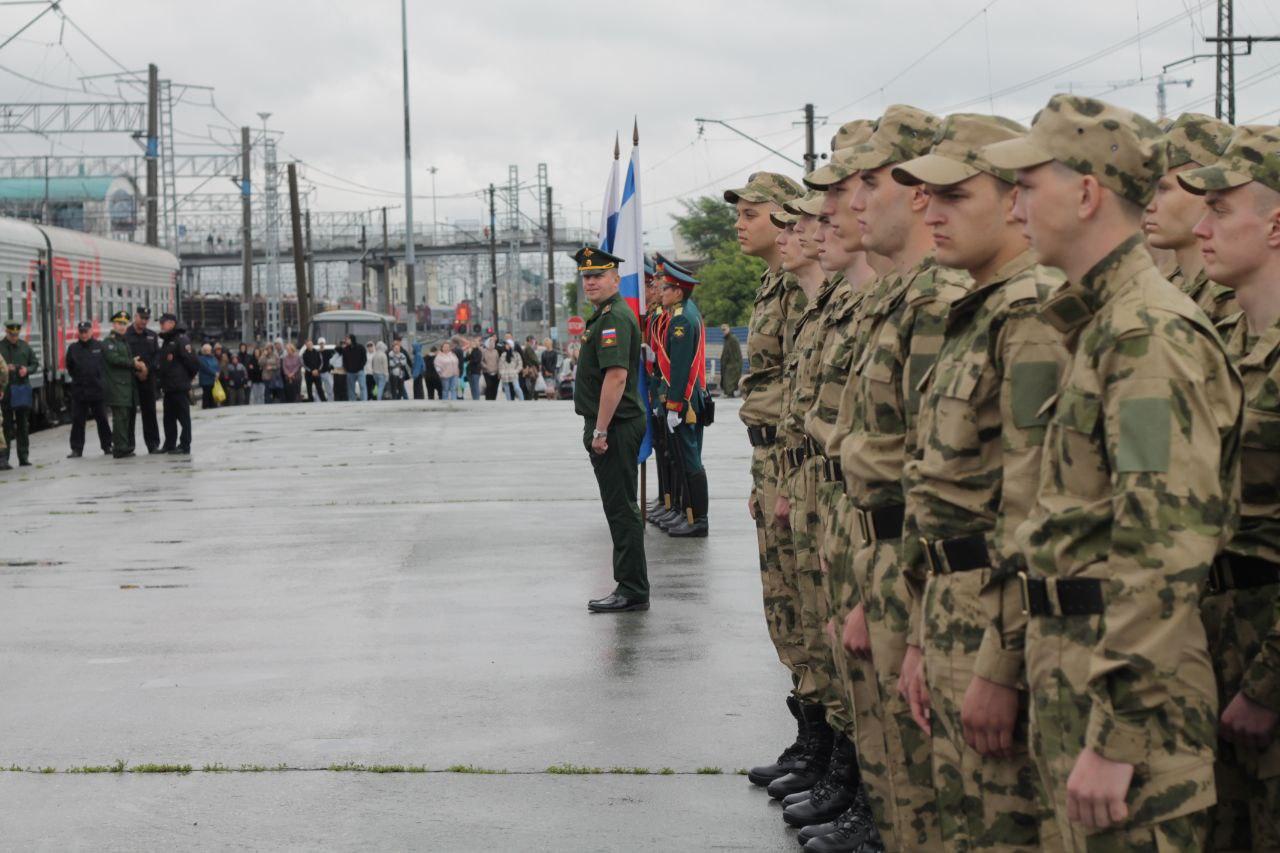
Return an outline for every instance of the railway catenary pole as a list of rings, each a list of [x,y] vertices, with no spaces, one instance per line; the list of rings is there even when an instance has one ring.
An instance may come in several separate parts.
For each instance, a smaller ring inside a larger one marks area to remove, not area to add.
[[[383,273],[380,291],[380,310],[385,314],[391,314],[391,297],[390,266],[389,243],[387,217],[387,206],[381,208],[382,218],[383,251],[382,266]]]
[[[150,246],[158,246],[158,120],[159,98],[158,67],[154,64],[148,64],[148,75],[147,131],[145,157],[146,244]]]
[[[548,325],[549,333],[553,340],[558,339],[556,319],[556,308],[557,298],[555,280],[554,226],[552,204],[553,189],[549,184],[546,189],[546,222],[548,257],[548,302]]]
[[[491,278],[491,290],[493,310],[493,332],[496,337],[500,332],[499,328],[498,285],[496,253],[497,238],[496,231],[496,213],[495,186],[491,183],[488,190],[490,219],[489,224],[489,246]]]
[[[296,163],[291,161],[287,166],[287,176],[289,189],[291,230],[295,275],[298,317],[298,337],[300,341],[305,339],[309,325],[310,313],[307,296],[308,290],[308,280],[301,220]]]
[[[241,167],[240,184],[242,215],[242,294],[241,317],[241,342],[252,343],[256,340],[254,325],[253,294],[253,281],[251,183],[250,179],[251,161],[250,129],[246,126],[241,128]]]
[[[406,279],[407,331],[411,337],[416,335],[417,326],[415,282],[415,255],[410,118],[408,55],[407,48],[407,23],[406,0],[401,0],[403,92],[404,118],[405,199],[406,209],[405,272]]]

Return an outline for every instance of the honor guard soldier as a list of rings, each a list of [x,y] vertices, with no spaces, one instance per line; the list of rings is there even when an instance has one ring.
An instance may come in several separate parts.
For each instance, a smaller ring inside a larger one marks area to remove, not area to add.
[[[5,336],[0,342],[0,355],[8,365],[8,388],[4,398],[0,403],[0,412],[3,416],[3,431],[6,441],[2,457],[7,467],[9,456],[9,447],[16,439],[18,463],[22,466],[29,466],[29,420],[33,394],[30,378],[39,368],[38,357],[30,345],[20,338],[21,321],[11,320],[5,323]]]
[[[158,334],[149,328],[150,312],[148,306],[138,306],[135,310],[135,318],[124,335],[131,353],[145,367],[135,373],[135,387],[138,399],[134,414],[130,416],[128,436],[130,449],[135,447],[136,415],[140,410],[145,444],[148,453],[156,453],[160,446],[160,433],[157,421],[156,404],[157,400],[156,361],[160,344]]]
[[[112,453],[112,435],[106,412],[105,396],[105,360],[102,342],[93,336],[93,324],[89,320],[78,323],[78,339],[68,346],[65,356],[66,371],[71,380],[70,389],[72,424],[70,434],[70,452],[67,458],[81,458],[84,446],[86,422],[91,416],[95,422],[100,446],[104,454]]]
[[[595,309],[580,340],[579,361],[574,394],[575,412],[584,418],[583,441],[594,470],[613,543],[613,573],[617,587],[611,595],[587,603],[592,613],[649,610],[649,586],[644,550],[644,530],[637,499],[638,454],[646,429],[646,412],[637,391],[641,352],[641,334],[637,318],[619,294],[621,259],[602,250],[585,247],[573,255],[583,281],[584,293]]]
[[[698,282],[689,271],[658,254],[655,259],[662,282],[662,305],[669,318],[666,324],[663,349],[658,352],[658,364],[666,392],[664,428],[671,440],[670,453],[686,499],[684,519],[666,528],[668,535],[678,538],[705,538],[708,534],[708,484],[701,458],[704,428],[709,422],[712,410],[705,379],[705,331],[700,313],[690,297]]]
[[[1238,530],[1212,568],[1201,608],[1217,683],[1221,716],[1215,778],[1217,792],[1208,847],[1214,850],[1280,850],[1280,744],[1275,737],[1280,711],[1280,613],[1276,606],[1280,588],[1280,401],[1280,243],[1280,127],[1248,125],[1237,129],[1220,161],[1177,174],[1183,188],[1207,201],[1206,211],[1195,229],[1206,263],[1207,278],[1233,289],[1243,310],[1220,326],[1229,356],[1243,377],[1245,400],[1241,455],[1241,503]]]
[[[137,399],[135,375],[142,363],[131,354],[125,335],[130,321],[127,311],[120,311],[112,316],[113,331],[103,344],[103,349],[106,366],[105,389],[106,402],[112,413],[112,456],[117,459],[133,456],[134,450],[129,444],[129,426]]]
[[[658,491],[655,501],[648,508],[647,521],[661,527],[678,519],[678,509],[674,506],[671,486],[670,463],[664,423],[663,403],[666,395],[658,365],[657,353],[663,346],[665,324],[669,316],[663,309],[661,298],[662,288],[656,267],[651,258],[645,257],[645,280],[646,314],[642,322],[642,331],[644,338],[643,354],[647,381],[647,410],[650,418]]]
[[[1038,114],[1028,135],[982,149],[994,168],[1017,170],[1018,198],[1014,210],[1042,264],[1065,271],[1068,283],[1049,297],[1041,312],[1063,335],[1070,355],[1047,423],[1037,501],[1014,535],[1025,561],[1021,595],[1028,617],[1024,656],[1031,708],[1030,748],[1067,850],[1203,850],[1215,793],[1217,690],[1200,605],[1216,554],[1229,540],[1238,511],[1242,384],[1204,312],[1158,273],[1141,236],[1141,216],[1165,170],[1160,128],[1139,115],[1094,99],[1056,94]]]

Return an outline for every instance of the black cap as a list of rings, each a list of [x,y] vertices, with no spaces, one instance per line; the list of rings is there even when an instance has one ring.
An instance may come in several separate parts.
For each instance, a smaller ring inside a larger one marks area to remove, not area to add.
[[[136,307],[135,311],[136,315],[146,319],[150,319],[150,311],[149,307],[142,305]]]
[[[92,331],[93,325],[91,321],[80,321],[77,327],[79,332],[87,332]]]
[[[160,316],[159,321],[161,323],[168,321],[177,322],[177,317],[172,313],[166,312]]]

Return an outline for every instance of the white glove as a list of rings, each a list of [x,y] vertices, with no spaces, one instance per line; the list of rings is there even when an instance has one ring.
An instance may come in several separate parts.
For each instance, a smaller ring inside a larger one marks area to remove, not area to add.
[[[656,357],[652,349],[646,344],[642,344],[642,355],[643,359],[646,364],[651,364],[655,362]]]
[[[666,420],[669,432],[673,433],[680,423],[681,418],[679,413],[672,411],[668,411]]]

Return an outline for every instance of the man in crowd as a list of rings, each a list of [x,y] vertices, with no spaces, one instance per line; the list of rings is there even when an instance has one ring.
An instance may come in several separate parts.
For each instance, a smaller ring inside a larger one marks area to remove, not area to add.
[[[23,324],[15,319],[5,322],[5,336],[0,342],[0,357],[6,361],[9,387],[4,399],[0,404],[0,412],[3,416],[3,430],[6,442],[3,452],[3,460],[7,465],[9,458],[9,446],[16,441],[18,466],[29,466],[29,418],[32,405],[31,375],[39,369],[39,360],[33,348],[19,337]]]
[[[737,395],[738,385],[742,375],[742,356],[740,343],[728,324],[721,324],[721,331],[724,337],[720,357],[721,372],[720,383],[721,395],[727,398],[731,398]]]
[[[324,370],[324,355],[322,350],[316,348],[312,341],[309,339],[305,342],[302,357],[308,401],[314,402],[318,399],[323,402],[327,400],[322,377]]]
[[[129,443],[129,427],[137,400],[135,377],[145,367],[140,359],[132,354],[125,336],[131,319],[126,311],[118,311],[112,318],[112,332],[103,345],[105,365],[105,400],[112,413],[112,456],[117,459],[134,456],[134,449]]]
[[[199,364],[190,342],[182,329],[178,327],[177,319],[172,313],[166,313],[160,318],[161,328],[161,346],[157,356],[157,373],[164,404],[164,443],[160,452],[185,455],[190,453],[191,447],[190,390],[192,381],[199,371]]]
[[[137,407],[129,422],[129,447],[136,447],[136,414],[140,410],[145,444],[148,453],[156,453],[160,445],[160,433],[156,414],[157,384],[154,374],[155,358],[159,349],[159,339],[157,333],[149,328],[150,310],[146,305],[136,306],[134,319],[125,333],[125,338],[132,355],[140,361],[144,367],[134,374],[135,390],[137,398]]]
[[[70,379],[70,392],[72,425],[70,432],[70,452],[67,458],[81,458],[84,449],[86,420],[92,416],[96,424],[100,447],[105,455],[112,452],[112,432],[108,421],[105,400],[105,361],[102,343],[93,334],[93,322],[81,321],[77,328],[79,338],[68,346],[65,356],[66,371]]]

